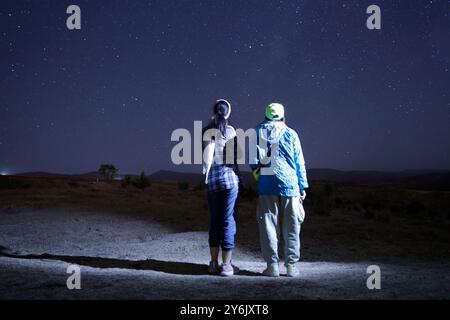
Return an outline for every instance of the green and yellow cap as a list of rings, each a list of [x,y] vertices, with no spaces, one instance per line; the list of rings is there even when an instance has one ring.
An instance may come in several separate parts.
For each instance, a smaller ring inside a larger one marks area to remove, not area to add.
[[[270,103],[266,108],[265,114],[268,119],[274,121],[280,120],[284,118],[284,107],[282,104],[278,103]]]

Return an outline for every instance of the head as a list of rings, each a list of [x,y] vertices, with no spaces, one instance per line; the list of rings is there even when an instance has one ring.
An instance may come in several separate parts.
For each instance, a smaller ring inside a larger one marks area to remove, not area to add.
[[[225,136],[226,127],[228,123],[228,118],[230,117],[231,111],[231,105],[227,100],[223,99],[218,99],[220,100],[217,100],[213,107],[213,112],[214,114],[211,122],[209,126],[210,128],[214,128],[219,129],[223,136],[224,134]]]
[[[266,107],[265,114],[266,119],[270,121],[283,121],[285,120],[285,116],[284,107],[282,104],[278,103],[271,103]]]
[[[223,99],[218,99],[220,100],[217,100],[213,107],[213,109],[214,115],[218,115],[224,118],[224,119],[228,119],[231,113],[231,105],[227,100]]]

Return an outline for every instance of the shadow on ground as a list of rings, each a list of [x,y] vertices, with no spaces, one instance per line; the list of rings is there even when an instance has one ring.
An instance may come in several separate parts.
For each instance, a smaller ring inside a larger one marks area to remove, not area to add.
[[[114,268],[138,270],[149,270],[171,274],[182,275],[208,275],[207,265],[200,264],[181,262],[162,261],[153,259],[141,260],[128,260],[99,257],[77,256],[54,255],[45,253],[43,254],[36,254],[20,255],[8,253],[9,251],[7,247],[0,246],[0,257],[5,257],[18,259],[47,260],[52,260],[65,262],[71,264],[82,265],[91,267],[104,269],[107,268]],[[261,276],[261,274],[245,270],[240,270],[236,275],[243,276]]]

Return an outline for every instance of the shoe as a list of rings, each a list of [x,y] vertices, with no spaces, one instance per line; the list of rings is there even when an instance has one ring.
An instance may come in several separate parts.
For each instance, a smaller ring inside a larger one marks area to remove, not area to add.
[[[298,275],[296,267],[294,264],[288,264],[286,267],[287,273],[287,277],[296,277]]]
[[[278,277],[280,276],[278,263],[271,263],[273,264],[269,264],[265,270],[264,269],[263,274],[264,276],[273,277]]]
[[[234,275],[234,271],[233,267],[231,263],[225,263],[227,264],[222,264],[220,275],[223,276],[229,277]]]
[[[218,274],[220,273],[220,269],[217,261],[212,261],[209,263],[208,272],[210,274]]]

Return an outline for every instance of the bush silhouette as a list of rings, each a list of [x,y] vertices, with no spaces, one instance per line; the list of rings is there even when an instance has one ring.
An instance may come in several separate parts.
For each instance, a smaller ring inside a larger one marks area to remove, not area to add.
[[[146,176],[144,170],[137,179],[133,181],[133,185],[137,188],[140,189],[144,189],[150,186],[151,186],[151,182],[149,178]]]
[[[132,180],[130,176],[126,176],[121,182],[121,186],[124,188],[128,187],[130,184],[131,186]]]

